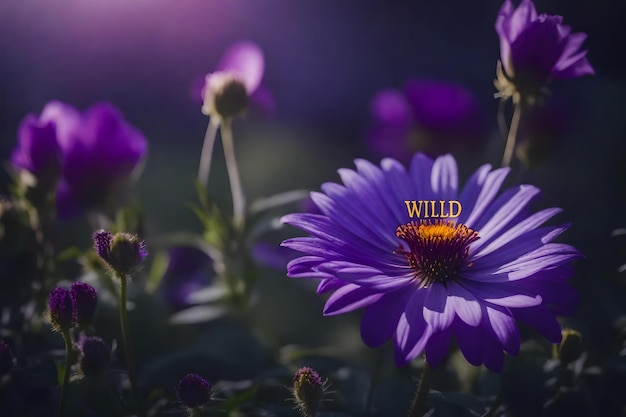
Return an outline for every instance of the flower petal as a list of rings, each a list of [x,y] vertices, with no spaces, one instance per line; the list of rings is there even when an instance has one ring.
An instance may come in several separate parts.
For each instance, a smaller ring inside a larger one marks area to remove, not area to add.
[[[263,76],[265,62],[262,50],[258,45],[249,41],[242,41],[234,44],[226,51],[217,67],[218,71],[232,72],[238,75],[241,79],[246,87],[248,94],[253,94],[260,84]]]
[[[392,337],[397,328],[401,316],[404,311],[408,299],[412,293],[408,291],[399,291],[385,294],[376,302],[366,307],[361,322],[361,336],[366,345],[373,348],[379,346]]]
[[[378,301],[384,294],[353,284],[348,284],[339,288],[330,296],[325,305],[323,313],[325,316],[340,314],[352,311],[369,305]]]

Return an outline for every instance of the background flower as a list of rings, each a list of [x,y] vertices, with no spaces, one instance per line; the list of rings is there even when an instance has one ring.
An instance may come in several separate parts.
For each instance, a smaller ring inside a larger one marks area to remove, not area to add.
[[[580,76],[595,73],[586,57],[587,50],[580,51],[581,46],[588,36],[583,33],[571,33],[571,27],[562,24],[563,17],[543,14],[538,15],[533,2],[529,0],[522,0],[518,8],[514,9],[511,0],[506,0],[500,10],[495,26],[500,39],[501,62],[507,77],[512,80],[515,90],[528,97],[539,94],[540,90],[551,78],[575,78]]]
[[[394,89],[384,89],[377,93],[371,101],[370,109],[373,119],[368,135],[368,141],[372,150],[381,156],[388,156],[407,163],[414,152],[420,151],[435,155],[447,152],[456,147],[472,148],[484,141],[486,132],[483,113],[478,102],[471,92],[457,83],[411,79],[405,85],[402,91]]]
[[[31,114],[23,119],[18,129],[18,143],[11,156],[11,163],[18,168],[27,170],[39,178],[44,174],[55,175],[59,169],[60,163],[60,156],[55,127],[53,123],[40,120],[35,116]]]
[[[398,365],[403,365],[425,351],[427,360],[433,368],[443,363],[453,334],[466,359],[473,365],[483,364],[497,372],[503,367],[503,351],[515,356],[520,349],[520,336],[516,319],[529,324],[555,344],[561,340],[560,326],[553,315],[571,313],[578,297],[566,281],[572,272],[567,263],[581,255],[570,245],[549,242],[565,230],[566,226],[539,227],[561,210],[553,207],[532,214],[527,205],[540,193],[536,187],[523,185],[509,189],[498,196],[498,192],[509,170],[505,168],[492,171],[490,165],[484,165],[475,172],[463,189],[458,188],[457,162],[450,156],[439,157],[434,161],[419,153],[412,160],[408,171],[394,159],[384,159],[380,168],[362,160],[356,160],[357,170],[340,169],[343,185],[327,183],[322,186],[322,193],[313,193],[312,198],[323,214],[296,214],[285,216],[283,221],[307,231],[311,236],[285,240],[282,244],[306,254],[288,264],[288,275],[297,278],[322,278],[318,292],[333,291],[323,311],[328,316],[366,307],[361,323],[361,335],[367,346],[376,347],[393,337]],[[405,200],[458,200],[463,207],[459,217],[440,221],[412,219],[405,205]]]

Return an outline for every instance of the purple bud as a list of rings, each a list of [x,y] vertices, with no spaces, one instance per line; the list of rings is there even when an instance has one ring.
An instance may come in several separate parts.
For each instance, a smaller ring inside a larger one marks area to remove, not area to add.
[[[71,295],[69,290],[61,287],[57,287],[50,292],[48,303],[48,313],[52,327],[56,331],[62,331],[67,330],[73,327],[74,319],[74,313]]]
[[[125,276],[137,269],[148,254],[148,252],[144,241],[140,239],[135,235],[128,233],[117,233],[113,235],[109,232],[101,230],[94,233],[93,237],[95,248],[97,253],[118,276]]]
[[[324,396],[324,383],[318,373],[310,367],[301,367],[295,374],[293,378],[293,385],[291,389],[298,410],[306,417],[314,417]]]
[[[75,324],[80,327],[87,327],[91,325],[97,304],[97,296],[96,289],[90,285],[83,282],[74,282],[72,285],[70,290],[73,304],[75,319]]]
[[[85,376],[91,376],[100,374],[108,369],[111,361],[111,354],[110,350],[102,339],[94,336],[95,337],[81,337],[78,344],[78,348],[80,353],[79,364],[81,373]]]
[[[210,398],[211,385],[207,380],[196,374],[190,373],[180,380],[177,387],[177,395],[179,399],[186,407],[191,408],[198,407],[208,402]]]
[[[0,339],[0,377],[10,372],[14,365],[14,358],[9,346],[4,340]]]

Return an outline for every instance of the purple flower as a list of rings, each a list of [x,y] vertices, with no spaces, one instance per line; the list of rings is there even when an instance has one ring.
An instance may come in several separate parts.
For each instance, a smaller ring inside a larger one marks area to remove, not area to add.
[[[46,176],[51,176],[56,177],[60,168],[60,150],[57,141],[55,125],[51,122],[38,119],[35,115],[29,114],[22,121],[18,129],[18,143],[11,156],[11,162],[15,167],[29,171],[38,178],[42,178]]]
[[[516,10],[510,0],[506,0],[500,10],[495,25],[496,30],[500,38],[501,64],[505,74],[500,74],[496,83],[501,95],[507,98],[513,96],[517,102],[521,97],[516,98],[515,92],[528,98],[536,97],[549,80],[554,78],[569,79],[595,73],[586,57],[587,50],[579,51],[587,36],[583,33],[571,33],[571,27],[562,24],[562,16],[537,15],[534,4],[529,0],[523,0]]]
[[[168,259],[168,263],[167,268],[163,275],[162,284],[162,289],[163,295],[171,308],[175,311],[181,310],[191,305],[191,303],[188,299],[189,295],[207,286],[211,283],[213,276],[213,263],[211,258],[203,251],[191,246],[174,246],[167,249]]]
[[[202,113],[221,120],[230,119],[244,112],[248,106],[249,98],[259,89],[264,71],[264,60],[263,53],[259,46],[249,41],[241,41],[231,46],[223,56],[215,71],[206,75],[201,95],[203,99]],[[260,101],[269,105],[273,102],[265,90],[261,89],[262,94]]]
[[[148,252],[144,241],[140,239],[135,235],[128,233],[117,233],[114,235],[106,230],[98,230],[93,235],[94,247],[99,257],[121,278],[126,276],[139,268],[142,262],[147,257]]]
[[[111,361],[111,354],[110,350],[105,343],[100,337],[86,337],[84,336],[79,339],[78,345],[78,349],[80,353],[79,366],[81,373],[85,376],[92,376],[100,374],[108,369]]]
[[[568,227],[541,225],[562,210],[551,208],[534,213],[527,207],[540,191],[531,185],[521,185],[497,194],[508,173],[508,168],[492,170],[489,165],[481,166],[471,177],[463,189],[459,187],[456,161],[449,154],[433,160],[422,154],[415,154],[407,171],[397,160],[384,159],[379,167],[363,160],[356,160],[356,171],[345,169],[338,171],[344,184],[327,183],[311,196],[323,214],[290,214],[282,220],[305,231],[311,236],[288,239],[282,244],[305,254],[288,265],[288,276],[298,278],[322,278],[317,292],[333,291],[324,308],[325,316],[366,308],[361,323],[361,335],[367,346],[376,347],[393,338],[396,362],[400,367],[424,352],[430,365],[436,367],[443,362],[453,335],[465,357],[473,365],[484,364],[495,372],[503,369],[503,351],[515,356],[520,349],[520,337],[516,321],[526,322],[553,343],[561,341],[561,329],[553,314],[570,314],[577,301],[576,292],[565,282],[572,272],[569,262],[582,256],[575,248],[565,244],[550,243]],[[429,214],[419,200],[435,202],[428,205]],[[433,218],[434,214],[448,216],[455,214],[459,217]]]
[[[73,283],[70,289],[75,318],[75,324],[80,327],[86,327],[91,326],[97,304],[97,296],[96,289],[87,283],[77,281]]]
[[[197,374],[189,373],[179,381],[177,388],[177,395],[180,401],[188,408],[194,408],[203,405],[209,401],[210,398],[211,384],[206,380]]]
[[[60,287],[57,287],[50,292],[48,302],[48,309],[47,313],[50,320],[51,325],[55,331],[63,331],[68,330],[73,327],[73,323],[75,322],[75,315],[71,295],[68,289]]]
[[[95,104],[81,114],[71,106],[57,101],[52,101],[45,106],[38,120],[33,116],[28,116],[21,126],[19,143],[11,158],[14,165],[40,174],[44,168],[54,166],[59,149],[61,176],[57,189],[57,207],[59,218],[73,218],[84,209],[108,209],[115,208],[121,192],[147,151],[147,143],[143,134],[127,123],[117,109],[106,103]]]
[[[382,89],[372,100],[370,106],[373,122],[368,133],[368,141],[373,151],[379,155],[392,157],[407,163],[414,151],[422,151],[435,155],[449,151],[452,146],[466,145],[468,148],[483,139],[485,131],[482,112],[478,102],[472,93],[463,87],[453,83],[437,81],[428,81],[412,79],[408,81],[402,91],[394,89]]]

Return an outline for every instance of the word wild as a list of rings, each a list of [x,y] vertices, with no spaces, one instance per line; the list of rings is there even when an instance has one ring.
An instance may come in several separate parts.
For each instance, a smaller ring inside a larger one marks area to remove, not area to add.
[[[433,200],[405,200],[404,202],[407,208],[408,215],[412,218],[416,217],[421,218],[453,218],[457,217],[461,214],[462,208],[461,203],[456,200],[448,200],[450,201],[441,200],[437,201]]]

